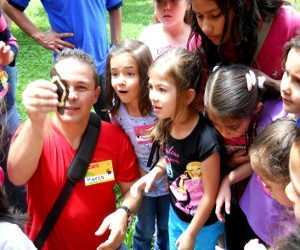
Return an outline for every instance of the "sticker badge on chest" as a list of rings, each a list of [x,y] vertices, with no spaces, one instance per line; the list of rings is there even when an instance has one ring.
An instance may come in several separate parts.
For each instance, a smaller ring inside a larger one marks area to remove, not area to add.
[[[150,132],[151,134],[151,129],[153,126],[153,124],[149,124],[151,125],[136,126],[134,127],[134,131],[136,138],[138,144],[144,144],[151,143],[151,137]]]
[[[114,175],[112,161],[110,160],[106,160],[108,161],[95,162],[91,163],[88,168],[87,173],[85,177],[85,186],[88,186],[101,183],[115,180]]]

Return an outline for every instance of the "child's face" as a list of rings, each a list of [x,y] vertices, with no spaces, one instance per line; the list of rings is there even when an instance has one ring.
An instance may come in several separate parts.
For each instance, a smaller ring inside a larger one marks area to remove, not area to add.
[[[298,49],[292,48],[288,54],[287,59],[285,65],[286,72],[284,74],[281,81],[281,94],[283,101],[283,107],[286,112],[290,114],[294,114],[296,117],[300,117],[300,49]]]
[[[153,107],[158,119],[164,119],[169,118],[174,119],[176,113],[177,91],[176,86],[174,80],[170,77],[160,72],[160,70],[156,68],[152,68],[149,74],[149,97]]]
[[[231,139],[236,138],[240,136],[248,130],[251,120],[250,118],[246,118],[242,120],[230,119],[226,119],[226,120],[218,118],[209,108],[207,111],[209,118],[212,122],[214,126],[223,137],[226,138]]]
[[[191,0],[192,9],[196,16],[198,24],[201,29],[210,40],[216,45],[220,44],[224,28],[225,22],[225,18],[221,10],[216,3],[212,0]],[[227,32],[222,42],[225,43],[230,40],[230,36],[232,24],[233,15],[232,10],[229,14],[229,20],[228,25]]]
[[[294,143],[292,146],[290,154],[289,166],[291,182],[287,185],[286,190],[285,190],[288,197],[292,202],[294,205],[294,211],[298,222],[300,222],[300,163],[300,148]]]
[[[159,21],[164,25],[168,26],[173,25],[177,25],[181,23],[183,23],[184,19],[185,13],[189,5],[187,0],[175,0],[177,1],[171,0],[155,0],[154,3],[156,15]]]
[[[135,110],[138,106],[140,94],[140,88],[139,71],[137,63],[133,57],[128,53],[126,52],[121,54],[112,56],[110,61],[111,75],[111,83],[113,88],[120,99],[127,109],[128,112],[132,115],[139,115],[137,114],[131,114],[130,110]]]
[[[252,153],[250,156],[251,165],[253,170],[259,177],[258,181],[266,192],[267,193],[275,199],[281,204],[288,207],[292,207],[292,203],[288,198],[286,193],[285,192],[285,186],[280,183],[273,182],[268,179],[264,171],[262,171],[262,167],[258,165],[257,161],[255,159],[255,154]]]

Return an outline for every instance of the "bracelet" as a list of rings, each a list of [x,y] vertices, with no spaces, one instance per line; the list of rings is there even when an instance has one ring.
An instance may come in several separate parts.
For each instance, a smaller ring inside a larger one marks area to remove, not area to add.
[[[155,167],[156,166],[163,170],[165,170],[165,167],[161,165],[157,164],[153,167]]]
[[[133,218],[132,213],[132,212],[127,206],[123,205],[121,205],[121,206],[117,208],[117,210],[120,209],[126,210],[125,211],[128,217],[127,224],[128,227],[131,223]]]

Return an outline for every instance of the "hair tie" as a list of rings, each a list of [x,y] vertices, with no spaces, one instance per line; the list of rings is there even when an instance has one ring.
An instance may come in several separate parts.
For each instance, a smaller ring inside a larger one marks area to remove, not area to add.
[[[251,70],[250,69],[248,74],[247,72],[245,76],[246,78],[248,91],[251,91],[252,90],[252,86],[255,86],[256,82],[256,77],[253,71]]]
[[[264,76],[260,76],[256,78],[256,77],[255,73],[251,70],[248,71],[250,72],[245,74],[246,78],[248,91],[251,91],[253,86],[255,86],[257,83],[257,85],[261,90],[264,86],[264,83],[266,79],[266,77]]]
[[[264,86],[264,85],[266,78],[265,76],[260,76],[256,79],[258,79],[258,87],[262,89]]]
[[[214,65],[212,72],[214,72],[219,69],[219,67],[221,66],[217,65],[215,67]]]

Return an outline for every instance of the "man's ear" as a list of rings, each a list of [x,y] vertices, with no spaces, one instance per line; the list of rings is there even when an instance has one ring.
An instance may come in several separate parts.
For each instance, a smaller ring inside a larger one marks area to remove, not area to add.
[[[94,98],[94,103],[96,103],[100,94],[101,90],[99,86],[95,89]]]
[[[186,90],[185,97],[185,102],[188,106],[195,98],[196,94],[195,90],[190,88],[191,89]]]
[[[261,102],[259,102],[256,107],[254,111],[253,112],[254,115],[258,114],[261,110],[263,107],[263,103]]]

